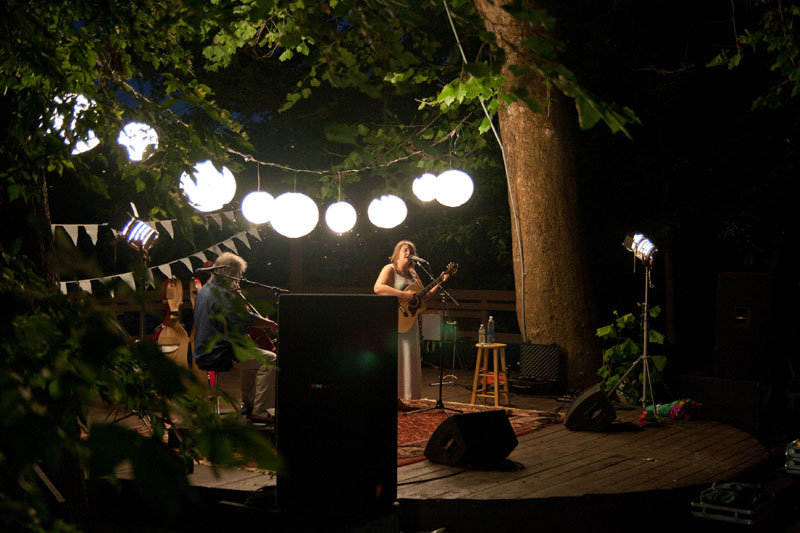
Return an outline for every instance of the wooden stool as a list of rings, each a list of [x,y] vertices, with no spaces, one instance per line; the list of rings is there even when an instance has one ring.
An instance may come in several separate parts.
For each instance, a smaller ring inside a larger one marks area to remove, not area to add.
[[[500,394],[504,395],[505,399],[504,405],[510,404],[508,389],[508,380],[505,355],[506,344],[498,343],[491,344],[476,344],[477,349],[477,355],[473,385],[471,403],[476,404],[476,398],[494,398],[494,406],[498,408]],[[488,377],[493,377],[493,392],[489,392]],[[492,352],[491,369],[489,367],[489,350]],[[500,364],[498,366],[498,355]]]

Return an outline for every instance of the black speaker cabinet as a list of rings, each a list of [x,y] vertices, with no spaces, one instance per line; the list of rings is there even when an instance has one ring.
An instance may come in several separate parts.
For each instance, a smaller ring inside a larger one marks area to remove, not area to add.
[[[449,465],[489,465],[498,463],[506,458],[517,445],[518,441],[514,433],[505,410],[493,410],[482,412],[455,414],[445,419],[436,429],[429,439],[424,454],[431,462]]]
[[[397,297],[366,295],[282,295],[279,299],[278,371],[276,437],[277,447],[285,462],[285,470],[277,477],[277,501],[280,510],[339,515],[361,515],[390,507],[396,498],[397,468]]]
[[[774,298],[773,279],[770,274],[759,273],[723,272],[718,275],[715,362],[715,373],[717,377],[758,381],[763,381],[769,376],[772,353],[774,316],[773,307]]]
[[[616,417],[615,411],[605,392],[601,390],[601,385],[598,383],[585,390],[572,404],[566,415],[564,423],[568,429],[576,431],[605,431]]]

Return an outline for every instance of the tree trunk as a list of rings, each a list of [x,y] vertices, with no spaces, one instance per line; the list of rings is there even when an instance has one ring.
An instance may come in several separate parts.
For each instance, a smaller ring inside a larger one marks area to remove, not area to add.
[[[595,305],[588,276],[591,257],[587,256],[584,248],[576,172],[573,133],[576,118],[570,110],[571,102],[563,94],[549,94],[543,79],[532,73],[514,76],[508,65],[529,66],[532,60],[521,48],[521,43],[539,30],[531,24],[518,21],[500,7],[511,0],[474,0],[488,30],[494,34],[507,56],[503,71],[511,87],[521,87],[543,107],[543,113],[536,113],[521,101],[506,106],[498,112],[499,124],[510,182],[510,202],[516,205],[519,228],[512,221],[512,233],[518,320],[525,339],[540,344],[556,343],[565,355],[567,386],[572,391],[579,391],[598,380],[596,372],[601,362],[601,352],[596,335]]]

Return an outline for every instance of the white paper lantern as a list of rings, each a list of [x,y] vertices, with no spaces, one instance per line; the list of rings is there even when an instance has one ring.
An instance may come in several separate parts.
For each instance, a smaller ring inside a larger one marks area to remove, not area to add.
[[[274,198],[268,193],[264,191],[255,191],[246,195],[243,200],[241,206],[242,213],[245,218],[252,223],[257,224],[262,224],[268,222],[271,217]]]
[[[180,179],[180,186],[192,206],[200,212],[210,212],[220,209],[232,200],[236,191],[236,181],[230,170],[223,166],[221,172],[217,170],[211,160],[195,164],[193,176],[189,176],[186,172],[182,173]]]
[[[419,200],[425,202],[433,201],[436,197],[437,191],[437,177],[431,173],[424,173],[423,175],[416,178],[412,185],[412,190]]]
[[[463,171],[457,170],[449,170],[440,174],[437,179],[436,196],[437,201],[443,205],[450,207],[457,207],[462,205],[470,199],[474,190],[474,185],[471,177]]]
[[[357,218],[356,212],[352,205],[346,202],[340,201],[329,206],[326,211],[325,218],[328,227],[335,232],[340,234],[351,230],[355,225]]]
[[[147,124],[139,122],[130,122],[124,126],[117,139],[118,143],[127,149],[129,160],[134,161],[142,161],[148,146],[153,146],[154,151],[158,146],[158,135],[155,129]]]
[[[65,103],[73,103],[73,117],[69,125],[69,132],[65,131],[64,122],[64,116],[58,110],[54,111],[51,120],[53,128],[64,140],[65,144],[69,144],[73,138],[77,126],[77,122],[85,111],[97,104],[81,94],[70,93],[62,97],[54,97],[54,102],[58,105]],[[77,140],[70,155],[75,155],[86,152],[97,146],[100,142],[93,130],[89,129],[86,133],[86,138]]]
[[[384,195],[379,198],[372,201],[368,208],[368,218],[377,227],[388,229],[394,228],[404,221],[407,215],[407,208],[405,202],[395,195]]]
[[[300,193],[289,192],[278,196],[273,203],[273,214],[270,220],[272,227],[280,234],[289,238],[296,238],[304,236],[311,232],[316,226],[319,220],[319,211],[315,202],[309,197]]]

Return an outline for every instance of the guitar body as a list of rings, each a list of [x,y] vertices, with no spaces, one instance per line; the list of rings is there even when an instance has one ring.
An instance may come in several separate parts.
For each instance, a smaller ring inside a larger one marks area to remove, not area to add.
[[[398,333],[404,333],[412,329],[418,316],[428,308],[424,298],[437,284],[442,283],[445,275],[452,275],[458,270],[458,265],[452,262],[447,265],[445,272],[444,272],[425,287],[421,289],[417,284],[412,284],[406,287],[405,291],[412,291],[416,293],[415,298],[408,302],[400,302],[398,313]]]
[[[424,312],[427,308],[427,303],[422,301],[419,295],[424,290],[415,284],[411,284],[404,290],[407,292],[415,292],[418,296],[415,300],[400,303],[398,311],[398,333],[404,333],[412,329],[416,320],[420,313]]]

